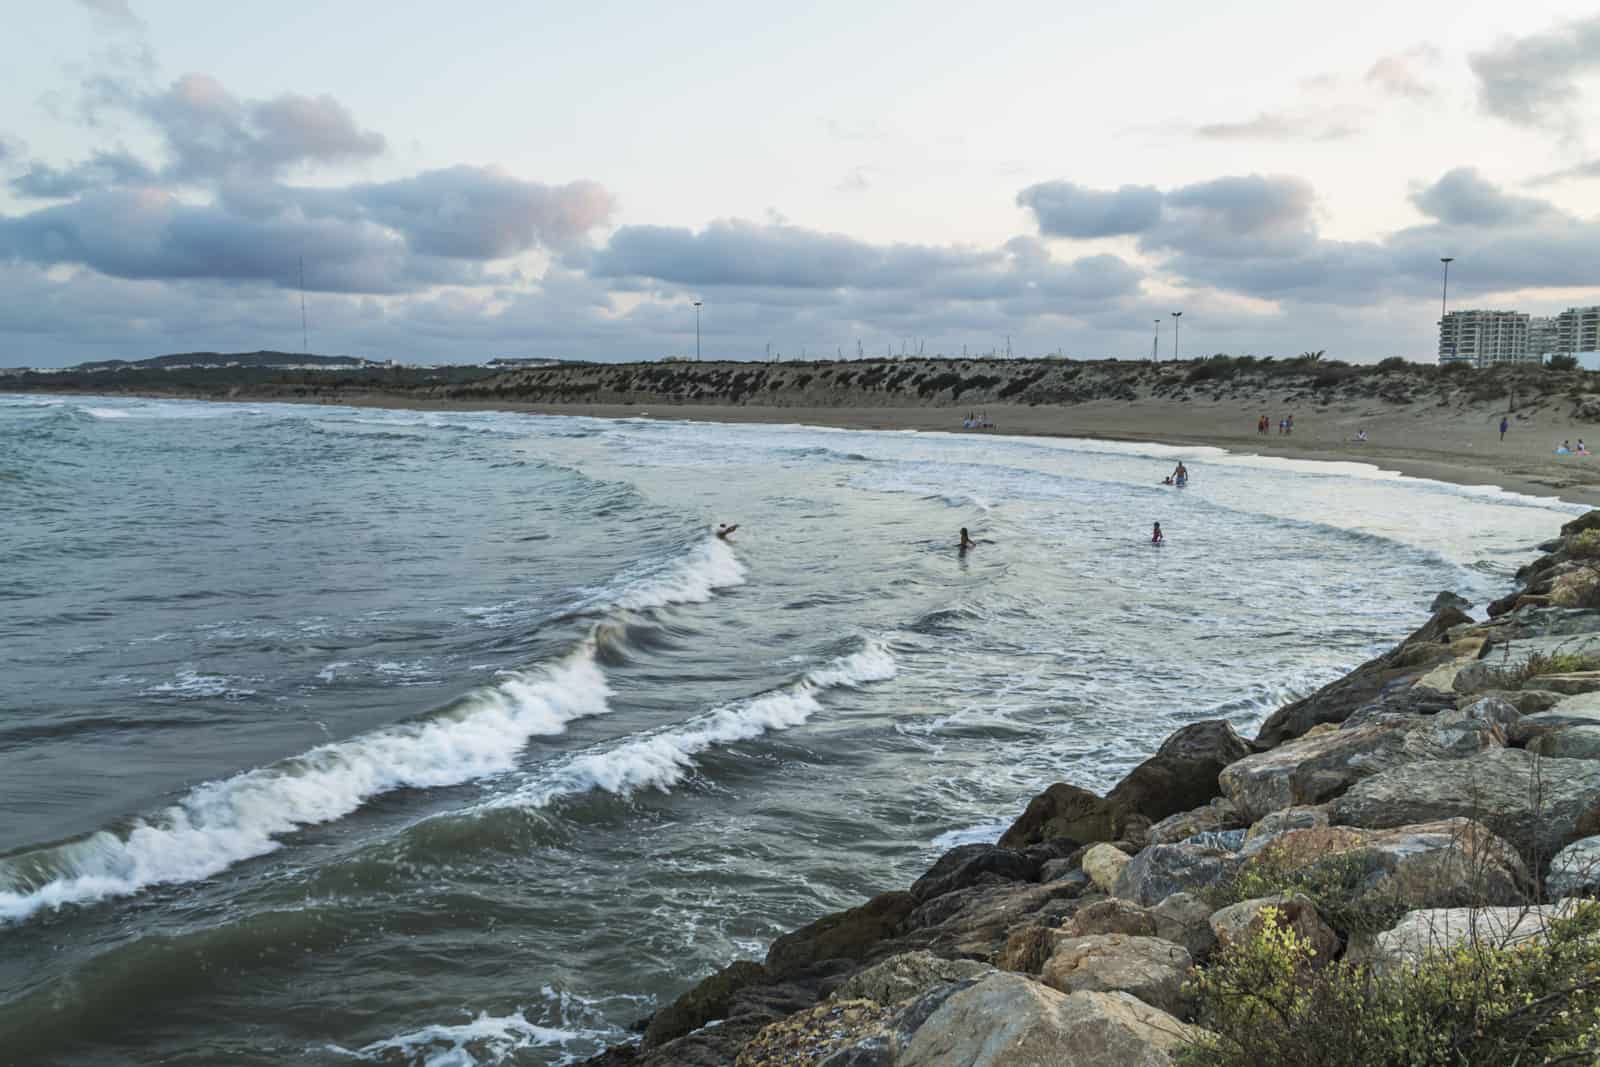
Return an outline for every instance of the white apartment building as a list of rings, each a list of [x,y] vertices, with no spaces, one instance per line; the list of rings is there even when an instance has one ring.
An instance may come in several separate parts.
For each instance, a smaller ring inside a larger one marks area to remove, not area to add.
[[[1447,313],[1440,322],[1439,363],[1468,362],[1479,368],[1504,363],[1524,362],[1539,359],[1529,354],[1529,336],[1530,316],[1526,313],[1474,309]]]
[[[1570,355],[1600,352],[1600,305],[1581,308],[1570,308],[1555,317],[1556,337],[1555,353]]]
[[[1528,357],[1530,361],[1541,361],[1549,356],[1560,353],[1558,316],[1532,316],[1529,321],[1528,342]]]

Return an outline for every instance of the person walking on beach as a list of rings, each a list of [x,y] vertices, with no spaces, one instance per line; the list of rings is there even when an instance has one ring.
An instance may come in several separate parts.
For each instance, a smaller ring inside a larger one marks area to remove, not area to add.
[[[1292,413],[1286,417],[1286,424],[1285,434],[1292,435],[1294,424],[1294,417]]]
[[[1500,439],[1503,443],[1504,439],[1509,426],[1508,418],[1504,416],[1500,419],[1499,430]]]
[[[1155,545],[1163,544],[1164,536],[1161,525],[1158,521],[1154,523],[1151,539],[1151,543]]]

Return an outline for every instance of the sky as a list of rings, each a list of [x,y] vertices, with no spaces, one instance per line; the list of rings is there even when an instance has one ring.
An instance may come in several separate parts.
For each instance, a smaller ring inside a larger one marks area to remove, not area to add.
[[[1600,7],[1554,0],[1284,4],[1277,0],[969,3],[823,0],[790,8],[742,3],[395,3],[391,0],[229,6],[195,0],[60,0],[8,21],[0,52],[9,90],[0,96],[0,365],[51,366],[176,352],[275,349],[432,363],[519,357],[619,360],[694,354],[697,312],[705,358],[830,357],[909,352],[1135,358],[1216,353],[1432,359],[1442,287],[1440,256],[1451,256],[1448,305],[1548,312],[1600,302],[1600,131]]]

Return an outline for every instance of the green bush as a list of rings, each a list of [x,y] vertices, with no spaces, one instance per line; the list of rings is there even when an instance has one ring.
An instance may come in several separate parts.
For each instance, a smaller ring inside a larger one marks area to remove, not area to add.
[[[1226,380],[1232,378],[1236,371],[1235,360],[1225,355],[1219,355],[1198,360],[1189,371],[1185,380],[1190,383]]]
[[[1228,879],[1206,891],[1206,901],[1216,910],[1245,900],[1300,893],[1311,899],[1319,915],[1342,936],[1373,934],[1389,929],[1405,914],[1406,906],[1369,890],[1379,865],[1373,853],[1357,850],[1335,854],[1312,863],[1294,865],[1270,846]]]
[[[1486,689],[1519,689],[1528,682],[1541,676],[1600,670],[1600,655],[1586,654],[1557,652],[1552,654],[1534,653],[1524,662],[1489,670],[1485,684]]]
[[[1225,949],[1189,986],[1199,1003],[1198,1022],[1210,1032],[1175,1056],[1180,1067],[1260,1067],[1271,1064],[1317,1067],[1494,1067],[1517,1064],[1594,1064],[1600,1056],[1600,905],[1589,902],[1550,924],[1545,937],[1507,946],[1483,940],[1430,955],[1414,968],[1383,976],[1348,961],[1320,967],[1309,943],[1270,912],[1257,937]]]
[[[1590,529],[1582,532],[1576,537],[1568,541],[1566,545],[1566,551],[1572,557],[1578,559],[1593,559],[1600,558],[1600,529]]]
[[[1402,357],[1395,356],[1385,358],[1376,364],[1377,370],[1381,372],[1386,373],[1406,370],[1409,364],[1407,360]]]

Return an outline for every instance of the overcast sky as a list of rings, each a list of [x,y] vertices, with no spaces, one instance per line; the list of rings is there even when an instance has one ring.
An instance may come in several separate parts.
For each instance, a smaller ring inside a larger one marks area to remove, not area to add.
[[[966,3],[827,0],[789,7],[743,3],[396,4],[389,0],[233,5],[193,0],[62,0],[6,22],[0,102],[0,365],[48,365],[196,350],[301,349],[301,261],[312,351],[429,362],[517,356],[618,359],[693,353],[695,300],[702,300],[705,356],[743,358],[900,350],[1054,352],[1083,357],[1148,355],[1157,317],[1163,356],[1172,354],[1171,311],[1183,310],[1181,354],[1327,352],[1342,359],[1432,358],[1443,255],[1453,255],[1449,304],[1549,312],[1600,297],[1600,11],[1591,3],[1415,0],[1308,5],[1269,0]]]

